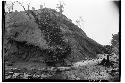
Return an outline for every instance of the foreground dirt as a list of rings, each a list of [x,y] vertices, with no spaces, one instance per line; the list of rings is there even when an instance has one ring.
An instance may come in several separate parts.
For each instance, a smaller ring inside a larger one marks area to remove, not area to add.
[[[68,67],[51,67],[47,66],[43,63],[37,62],[19,62],[11,64],[7,63],[5,65],[5,79],[48,79],[55,80],[53,79],[60,80],[86,80],[93,81],[91,80],[95,81],[96,80],[101,81],[105,80],[106,81],[112,81],[119,80],[118,77],[119,79],[119,74],[118,67],[115,68],[102,66],[103,65],[98,65],[98,63],[96,62],[93,64],[89,63],[92,61],[88,61],[88,65],[87,62],[87,61],[83,62],[78,62],[73,64],[75,65]]]

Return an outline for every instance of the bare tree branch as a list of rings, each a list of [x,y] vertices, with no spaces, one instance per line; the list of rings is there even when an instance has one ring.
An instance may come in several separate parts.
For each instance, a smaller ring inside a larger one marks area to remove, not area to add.
[[[23,3],[18,2],[20,1],[15,1],[14,4],[16,2],[20,4],[23,8],[26,13],[26,15],[28,15],[31,20],[31,18],[29,14],[29,13],[22,4]]]

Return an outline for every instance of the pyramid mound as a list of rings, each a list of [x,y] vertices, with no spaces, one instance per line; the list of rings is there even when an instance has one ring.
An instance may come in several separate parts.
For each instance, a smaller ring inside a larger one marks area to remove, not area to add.
[[[36,59],[36,61],[42,61],[48,64],[49,65],[57,64],[58,63],[64,65],[64,63],[66,64],[79,61],[88,58],[96,58],[96,55],[99,54],[104,53],[105,50],[104,47],[92,39],[88,37],[87,36],[85,32],[76,25],[72,23],[70,19],[69,19],[64,15],[60,13],[53,9],[48,8],[44,8],[41,10],[33,10],[27,11],[29,14],[30,15],[26,15],[26,11],[19,12],[13,12],[6,15],[5,20],[5,25],[4,44],[4,55],[7,60],[13,60],[18,61],[20,60],[29,61],[33,59]]]

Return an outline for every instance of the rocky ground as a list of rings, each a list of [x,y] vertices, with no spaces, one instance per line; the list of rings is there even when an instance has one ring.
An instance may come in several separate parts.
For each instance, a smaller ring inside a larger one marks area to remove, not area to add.
[[[44,64],[42,64],[38,62],[23,62],[13,63],[9,64],[11,63],[6,63],[5,66],[5,79],[41,79],[45,80],[43,79],[50,80],[80,80],[87,81],[85,80],[90,81],[119,81],[119,67],[117,66],[110,67],[112,66],[107,67],[103,65],[101,65],[99,64],[103,61],[101,59],[97,60],[98,59],[95,59],[91,60],[82,61],[75,63],[71,66],[67,66],[55,67],[47,66]]]

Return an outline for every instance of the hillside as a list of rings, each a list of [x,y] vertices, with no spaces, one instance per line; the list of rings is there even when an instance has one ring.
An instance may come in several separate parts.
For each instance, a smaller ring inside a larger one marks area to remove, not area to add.
[[[26,48],[27,50],[30,45],[31,47],[29,48],[33,48],[34,45],[36,49],[43,50],[57,50],[57,49],[62,51],[61,49],[68,51],[67,54],[61,55],[59,56],[66,56],[66,59],[72,62],[77,61],[83,60],[86,56],[88,58],[92,58],[96,57],[96,54],[103,53],[104,49],[102,45],[99,44],[93,40],[88,37],[87,36],[84,31],[81,30],[78,26],[73,24],[67,17],[59,13],[52,9],[46,9],[48,8],[32,12],[37,15],[36,16],[35,18],[32,13],[30,15],[31,19],[24,13],[26,12],[15,12],[11,14],[8,16],[5,17],[9,17],[5,19],[6,23],[7,24],[5,24],[7,32],[4,34],[8,34],[7,38],[8,36],[9,41],[14,41],[11,43],[20,44],[20,48],[25,48],[24,45],[29,45],[28,47],[26,46]],[[36,17],[38,20],[38,22],[36,22]],[[12,44],[10,45],[14,46],[16,45]],[[10,19],[11,17],[11,21]]]
[[[96,59],[98,54],[102,54],[105,53],[106,49],[101,45],[92,39],[87,36],[85,32],[76,25],[72,23],[70,19],[69,19],[64,15],[58,12],[53,9],[48,8],[44,8],[41,10],[37,10],[31,11],[33,10],[28,11],[16,12],[8,13],[5,18],[5,31],[3,41],[4,39],[4,59],[5,63],[11,63],[11,66],[21,68],[28,68],[26,69],[35,68],[43,68],[47,66],[53,67],[68,66],[80,61],[92,59]],[[25,14],[27,13],[25,12],[29,12],[29,16]],[[68,74],[71,72],[67,73]]]

